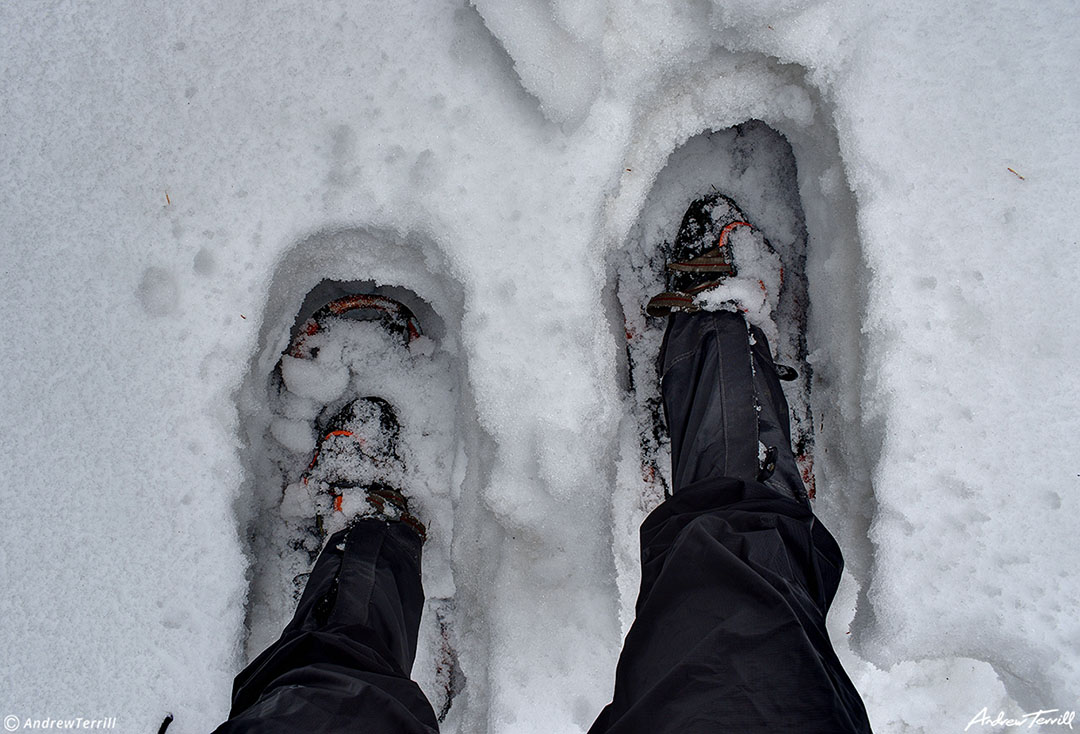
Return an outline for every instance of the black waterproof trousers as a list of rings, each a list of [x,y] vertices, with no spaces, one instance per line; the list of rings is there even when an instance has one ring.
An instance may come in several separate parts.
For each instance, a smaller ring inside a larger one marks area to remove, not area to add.
[[[421,539],[408,525],[367,519],[332,536],[316,562],[293,619],[278,640],[259,656],[235,679],[230,718],[216,732],[314,733],[363,732],[381,734],[439,731],[434,712],[418,685],[408,677],[415,657],[418,630],[425,599],[420,577]]]
[[[840,579],[843,558],[835,541],[812,513],[791,451],[787,408],[764,336],[737,314],[722,312],[671,316],[659,362],[665,410],[672,439],[674,495],[649,515],[641,527],[642,576],[636,620],[627,636],[617,669],[613,698],[589,733],[870,732],[863,704],[832,650],[824,620]],[[295,616],[279,640],[236,678],[231,717],[218,731],[407,733],[438,731],[433,711],[409,677],[423,601],[419,538],[405,525],[363,521],[350,531],[334,536],[318,561]]]

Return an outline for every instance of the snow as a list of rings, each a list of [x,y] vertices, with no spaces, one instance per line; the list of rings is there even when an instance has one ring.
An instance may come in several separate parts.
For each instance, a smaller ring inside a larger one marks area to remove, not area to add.
[[[0,498],[1,715],[118,717],[118,731],[153,731],[171,711],[171,732],[208,731],[226,715],[232,678],[253,651],[285,601],[259,584],[270,476],[274,457],[312,445],[318,400],[341,399],[355,373],[292,374],[300,393],[272,414],[267,383],[307,294],[324,281],[364,281],[417,294],[430,343],[412,358],[444,367],[412,425],[429,420],[441,453],[428,468],[435,534],[425,555],[426,641],[448,620],[464,682],[444,731],[573,732],[584,730],[608,698],[636,587],[634,529],[641,516],[622,380],[623,330],[611,301],[612,272],[674,155],[706,132],[761,119],[791,142],[806,230],[818,513],[843,546],[849,566],[832,618],[833,638],[878,731],[961,731],[976,714],[1075,708],[1080,665],[1075,522],[1079,473],[1071,443],[1080,432],[1074,202],[1080,189],[1075,60],[1080,57],[1076,4],[821,0],[601,3],[482,1],[399,4],[11,3],[0,5],[2,306],[8,331],[0,374],[0,448],[6,480]],[[759,206],[750,190],[735,197],[771,241],[786,218]],[[430,692],[441,684],[419,661],[416,675]]]

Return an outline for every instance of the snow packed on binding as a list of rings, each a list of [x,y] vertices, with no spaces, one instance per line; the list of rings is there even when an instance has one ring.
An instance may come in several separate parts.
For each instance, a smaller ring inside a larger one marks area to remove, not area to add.
[[[743,264],[743,278],[716,275],[722,286],[693,299],[707,309],[732,308],[729,299],[737,299],[749,321],[755,322],[772,312],[777,331],[765,327],[790,405],[793,446],[809,496],[814,497],[813,450],[813,423],[810,404],[811,368],[807,360],[806,327],[808,301],[805,270],[806,232],[798,191],[794,156],[784,136],[757,120],[730,129],[698,135],[676,150],[658,175],[637,220],[614,262],[618,299],[624,318],[628,375],[627,398],[636,427],[640,456],[641,506],[647,513],[671,493],[670,441],[664,420],[656,363],[667,319],[649,315],[645,309],[651,298],[680,285],[680,277],[667,277],[668,265],[689,256],[676,238],[685,217],[691,218],[730,199],[752,227],[724,228],[732,243],[724,243]]]
[[[345,527],[351,516],[382,515],[404,495],[412,514],[427,521],[425,528],[410,515],[399,517],[427,536],[424,565],[449,570],[452,500],[447,494],[448,460],[460,450],[452,421],[456,411],[455,363],[437,340],[426,335],[423,320],[439,318],[416,294],[401,288],[376,287],[371,283],[338,283],[326,281],[308,295],[291,330],[290,341],[269,378],[270,439],[263,454],[272,469],[261,473],[277,479],[275,493],[258,524],[251,608],[249,654],[259,653],[290,618],[327,536]],[[452,580],[430,586],[413,675],[428,695],[441,721],[445,719],[465,682],[455,649],[455,611]],[[342,435],[362,446],[370,467],[361,469],[371,474],[360,491],[327,474],[326,464],[348,460],[324,455],[340,449],[333,442]],[[354,418],[363,411],[372,414],[350,424],[347,432],[339,424],[344,413]]]

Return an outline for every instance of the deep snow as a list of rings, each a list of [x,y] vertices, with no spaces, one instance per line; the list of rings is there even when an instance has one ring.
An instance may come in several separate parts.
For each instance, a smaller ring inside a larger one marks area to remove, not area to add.
[[[172,711],[172,732],[206,731],[226,714],[231,678],[246,660],[261,496],[263,442],[272,429],[265,384],[306,294],[324,280],[369,280],[412,290],[439,316],[439,351],[453,395],[453,457],[445,457],[453,517],[441,517],[446,564],[424,567],[427,590],[451,609],[464,683],[446,731],[571,732],[583,730],[607,700],[635,586],[622,365],[623,334],[611,298],[613,272],[671,154],[700,133],[761,119],[791,142],[806,227],[818,513],[844,547],[850,569],[832,615],[834,639],[879,731],[961,731],[976,714],[1076,708],[1080,667],[1076,546],[1078,379],[1075,200],[1080,189],[1075,64],[1080,55],[1080,10],[1068,1],[1031,4],[783,0],[680,3],[491,2],[155,4],[116,2],[0,4],[0,222],[4,223],[0,297],[8,329],[0,376],[0,449],[6,478],[0,498],[1,715],[118,717],[118,731],[151,731]],[[296,426],[277,425],[278,436],[298,442]]]

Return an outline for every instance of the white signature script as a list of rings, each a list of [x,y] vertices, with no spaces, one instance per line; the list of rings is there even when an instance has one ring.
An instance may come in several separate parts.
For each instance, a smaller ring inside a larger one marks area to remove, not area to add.
[[[1023,714],[1018,718],[1006,717],[1005,712],[998,712],[996,716],[991,717],[988,712],[988,707],[984,707],[968,724],[963,731],[967,731],[974,725],[1005,726],[1022,726],[1026,724],[1028,728],[1038,725],[1058,725],[1067,726],[1071,731],[1076,715],[1076,711],[1068,711],[1062,712],[1058,709],[1042,710]]]

